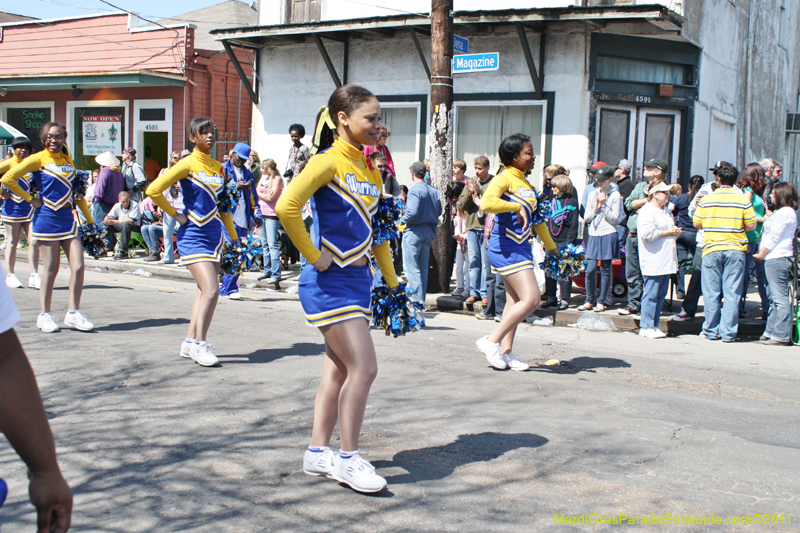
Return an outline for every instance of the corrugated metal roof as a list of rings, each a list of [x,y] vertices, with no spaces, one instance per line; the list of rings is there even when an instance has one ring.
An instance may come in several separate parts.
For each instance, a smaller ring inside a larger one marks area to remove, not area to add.
[[[521,23],[540,30],[553,23],[589,23],[602,24],[616,22],[647,22],[668,33],[678,33],[685,22],[684,18],[663,5],[616,5],[618,6],[537,8],[467,11],[458,11],[453,14],[454,30],[466,31],[479,26],[503,26]],[[214,29],[210,33],[218,40],[224,40],[236,45],[256,48],[266,45],[294,44],[314,34],[339,38],[373,36],[386,37],[410,27],[423,31],[431,26],[430,18],[423,14],[396,15],[342,20],[330,20],[308,23]]]

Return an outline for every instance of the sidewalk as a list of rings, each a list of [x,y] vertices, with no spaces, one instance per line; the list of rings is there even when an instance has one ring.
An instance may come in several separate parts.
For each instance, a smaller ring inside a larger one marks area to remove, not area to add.
[[[539,317],[553,317],[553,326],[565,326],[576,323],[582,314],[606,317],[612,321],[618,330],[627,331],[634,331],[639,329],[639,316],[630,315],[626,316],[619,315],[618,310],[627,307],[627,297],[614,298],[614,304],[607,310],[601,313],[577,311],[577,307],[584,303],[585,297],[581,289],[573,285],[569,308],[562,311],[551,309],[537,309],[533,314]],[[659,325],[660,329],[672,336],[690,334],[698,334],[702,331],[703,315],[703,300],[701,295],[696,316],[693,321],[677,322],[670,320],[681,311],[681,300],[674,298],[670,304],[669,296],[665,301]],[[765,321],[761,320],[761,301],[755,284],[750,283],[745,307],[747,315],[739,320],[738,336],[757,337],[763,333]],[[484,306],[479,301],[472,304],[465,304],[465,298],[447,295],[428,295],[427,303],[440,311],[473,315],[483,310]],[[455,278],[452,282],[455,287]]]
[[[127,259],[115,260],[111,257],[96,259],[84,255],[85,268],[89,272],[93,271],[126,272],[135,272],[141,270],[153,276],[167,278],[193,280],[192,276],[186,267],[180,266],[178,261],[172,264],[162,264],[158,262],[151,262],[143,261],[147,254],[143,252],[138,252],[131,258]],[[262,274],[258,272],[246,272],[241,275],[238,282],[241,288],[273,288],[267,280],[256,280]],[[291,287],[297,285],[297,279],[300,273],[299,263],[292,266],[290,270],[282,270],[281,275],[280,290],[285,291]],[[27,249],[22,249],[17,252],[17,260],[27,261]],[[68,265],[66,258],[61,257],[61,265]]]
[[[138,251],[131,259],[115,260],[110,257],[98,259],[84,256],[86,271],[133,272],[140,271],[156,277],[191,280],[193,279],[188,269],[178,264],[165,264],[143,261],[147,254]],[[627,305],[626,297],[616,298],[611,308],[601,313],[577,311],[576,307],[584,303],[584,295],[578,287],[573,285],[573,295],[570,300],[570,308],[562,311],[551,309],[537,309],[533,314],[539,317],[553,317],[553,325],[561,327],[576,323],[582,314],[598,315],[610,319],[619,331],[636,331],[639,327],[639,316],[620,316],[617,311]],[[669,297],[665,302],[659,325],[660,329],[672,336],[691,334],[697,335],[702,331],[703,315],[703,301],[701,296],[697,315],[693,321],[675,322],[670,319],[680,311],[681,300],[675,298],[670,306]],[[750,283],[746,305],[747,316],[739,321],[738,336],[757,337],[762,334],[766,323],[760,319],[761,314],[760,299],[755,283]],[[437,311],[467,315],[474,315],[483,310],[484,306],[479,301],[473,304],[464,304],[465,298],[438,294],[427,294],[426,306]],[[242,289],[273,289],[272,285],[266,280],[257,281],[261,272],[246,272],[239,277],[239,284]],[[290,270],[282,270],[282,279],[279,289],[283,292],[290,291],[296,287],[300,272],[299,264],[294,264]],[[18,260],[27,261],[27,248],[17,252]],[[61,258],[61,265],[67,265],[66,258]],[[454,276],[451,280],[451,285],[455,286]]]

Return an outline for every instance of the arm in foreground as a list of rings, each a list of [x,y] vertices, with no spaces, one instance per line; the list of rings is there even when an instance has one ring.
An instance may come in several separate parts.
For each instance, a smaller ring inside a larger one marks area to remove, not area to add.
[[[72,492],[61,474],[56,458],[55,445],[32,369],[14,330],[10,329],[0,335],[0,429],[30,470],[29,496],[37,511],[37,531],[42,532],[52,531],[64,533],[69,529],[72,509]]]

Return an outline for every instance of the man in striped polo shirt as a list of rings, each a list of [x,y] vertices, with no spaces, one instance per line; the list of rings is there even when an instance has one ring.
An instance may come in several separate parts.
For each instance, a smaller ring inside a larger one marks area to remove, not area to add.
[[[745,257],[748,241],[745,231],[754,231],[756,224],[756,216],[752,205],[741,192],[733,187],[738,177],[738,170],[729,163],[720,161],[715,170],[718,187],[715,191],[701,199],[693,217],[694,228],[703,230],[705,241],[702,259],[702,291],[704,299],[705,318],[701,335],[710,340],[717,340],[721,338],[723,342],[734,342],[738,328],[738,310],[745,273]],[[720,309],[720,299],[725,298]]]

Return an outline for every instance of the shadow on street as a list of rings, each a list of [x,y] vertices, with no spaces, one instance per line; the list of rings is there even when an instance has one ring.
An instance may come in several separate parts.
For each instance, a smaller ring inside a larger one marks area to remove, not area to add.
[[[547,443],[548,439],[541,436],[529,433],[508,434],[491,432],[461,435],[453,442],[447,445],[402,451],[396,454],[391,461],[372,461],[374,468],[385,468],[400,467],[408,473],[403,474],[384,476],[389,484],[398,484],[415,483],[420,481],[437,480],[450,476],[456,468],[471,463],[491,461],[512,450],[523,448],[537,448]]]

